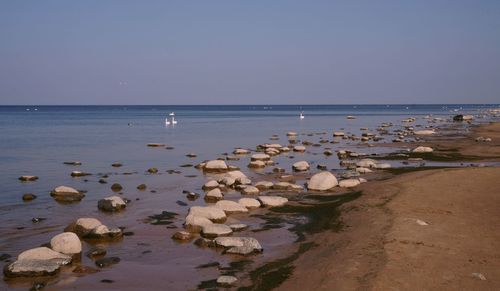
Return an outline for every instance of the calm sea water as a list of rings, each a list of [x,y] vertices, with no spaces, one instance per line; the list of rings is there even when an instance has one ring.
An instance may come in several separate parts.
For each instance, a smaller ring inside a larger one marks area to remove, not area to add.
[[[75,218],[88,216],[97,217],[107,224],[125,226],[136,233],[109,251],[129,262],[102,273],[127,284],[135,282],[119,275],[121,271],[141,272],[155,280],[181,288],[193,288],[190,274],[194,266],[218,257],[199,250],[191,245],[183,247],[190,255],[181,254],[177,245],[170,240],[171,232],[146,225],[140,221],[150,215],[169,210],[185,215],[187,208],[175,203],[186,198],[181,193],[183,189],[198,191],[206,180],[197,169],[178,167],[187,163],[195,164],[206,159],[213,159],[237,147],[252,148],[261,143],[270,142],[269,138],[274,134],[281,135],[278,143],[287,144],[285,133],[292,130],[301,133],[326,132],[325,138],[331,138],[331,133],[336,130],[359,134],[361,126],[374,130],[381,122],[392,122],[399,126],[401,119],[411,116],[422,117],[430,114],[440,117],[449,117],[455,114],[476,113],[499,105],[347,105],[337,106],[317,105],[210,106],[0,106],[0,220],[0,251],[14,256],[21,251],[45,243]],[[133,201],[124,213],[109,215],[99,212],[96,206],[99,199],[113,194],[109,188],[114,181],[124,185],[124,196]],[[61,205],[54,202],[49,194],[50,190],[61,184],[89,191],[82,202],[70,205]],[[325,163],[331,169],[339,168],[337,157],[328,157],[318,154],[306,158],[313,163]],[[266,241],[268,250],[279,248],[281,243],[294,240],[283,230],[280,241],[266,240],[265,234],[255,234],[257,238]],[[156,254],[153,258],[141,256],[137,246],[146,241],[150,242],[147,248]],[[69,177],[72,169],[94,173],[86,179]],[[167,127],[164,122],[169,112],[174,112],[179,124]],[[280,156],[274,159],[287,170],[295,160]],[[95,278],[105,278],[100,274],[86,277],[77,286],[89,287]],[[37,175],[40,180],[22,184],[17,178],[22,175]],[[22,193],[35,193],[39,198],[29,203],[21,201]],[[139,192],[134,187],[144,182],[157,193]],[[165,143],[176,149],[148,148],[146,143]],[[97,183],[99,173],[109,173],[108,185]],[[247,173],[247,159],[228,163],[239,166]],[[161,175],[149,175],[144,172],[152,166],[161,170]],[[62,164],[69,160],[80,160],[84,165],[76,167]],[[166,273],[171,267],[172,276],[154,272],[160,264]],[[32,217],[48,218],[37,225],[31,222]],[[334,149],[348,146],[348,140],[336,145],[329,145]],[[166,174],[169,169],[181,170],[183,174]],[[119,169],[110,167],[114,161],[125,165]],[[199,155],[192,160],[184,155],[191,152]],[[200,274],[200,278],[209,278],[216,274]],[[428,125],[423,119],[418,119],[415,124]],[[306,115],[304,121],[298,118],[301,111]],[[346,115],[355,115],[357,119],[347,120]],[[122,172],[133,172],[135,175],[123,176]],[[204,205],[203,199],[199,199],[195,204]],[[163,259],[168,259],[170,263],[165,267]],[[182,218],[176,225],[182,226]],[[194,179],[187,175],[198,175]],[[184,285],[178,282],[191,282]]]

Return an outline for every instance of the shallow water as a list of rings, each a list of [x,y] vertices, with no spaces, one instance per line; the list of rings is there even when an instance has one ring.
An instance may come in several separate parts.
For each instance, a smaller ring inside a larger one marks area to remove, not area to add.
[[[202,197],[195,202],[188,201],[182,193],[184,189],[201,193],[201,187],[208,178],[196,169],[179,167],[185,163],[196,164],[206,159],[214,159],[238,147],[255,149],[255,145],[268,142],[288,144],[285,134],[289,131],[304,133],[327,133],[310,136],[302,135],[298,139],[318,142],[320,138],[332,140],[332,131],[360,134],[360,127],[368,127],[372,133],[381,122],[391,122],[400,127],[402,118],[419,117],[412,125],[429,125],[422,117],[431,114],[437,117],[448,118],[457,113],[477,113],[486,108],[499,106],[473,105],[431,105],[409,106],[383,105],[371,106],[272,106],[61,106],[0,106],[0,181],[2,188],[0,195],[0,252],[16,256],[19,252],[45,243],[72,221],[80,217],[96,217],[107,225],[122,226],[135,234],[107,247],[109,256],[115,255],[123,259],[119,264],[95,274],[79,277],[65,273],[50,283],[50,288],[88,289],[93,287],[127,289],[140,289],[146,281],[154,287],[168,287],[172,290],[194,289],[200,281],[214,279],[221,273],[215,268],[199,270],[194,267],[213,261],[228,264],[233,258],[223,256],[212,250],[199,248],[190,243],[178,244],[169,237],[180,228],[190,205],[206,205]],[[326,164],[332,170],[341,170],[337,156],[325,157],[322,153],[326,146],[333,150],[358,146],[356,142],[341,140],[339,144],[324,144],[320,147],[309,147],[306,154],[291,153],[272,158],[282,167],[290,171],[292,163],[302,159],[310,161],[312,173],[318,163]],[[250,229],[241,234],[256,237],[264,247],[265,253],[251,258],[258,263],[280,255],[283,249],[291,244],[297,237],[285,228],[253,233]],[[123,196],[131,200],[125,211],[111,215],[97,211],[97,200],[114,194],[109,186],[116,182],[123,186]],[[57,204],[48,193],[61,184],[88,191],[85,198],[79,203],[67,205]],[[179,213],[174,223],[175,229],[151,225],[142,220],[165,210]],[[244,157],[237,161],[227,163],[238,166],[255,181],[266,178],[246,167],[249,157]],[[231,221],[246,223],[256,228],[263,222],[245,215],[231,217]],[[30,283],[1,281],[0,289],[30,286]],[[164,120],[170,111],[175,111],[178,125],[165,127]],[[147,142],[173,145],[173,150],[146,147]],[[36,175],[40,179],[35,182],[20,182],[17,178],[22,175]],[[72,170],[91,172],[92,176],[77,178],[69,177]],[[356,151],[381,153],[392,149],[362,147]],[[39,198],[30,202],[22,202],[22,193],[35,193]],[[109,173],[108,184],[98,184],[99,173]],[[63,165],[68,160],[82,160],[82,166]],[[153,175],[145,173],[149,167],[158,167],[160,174]],[[139,191],[135,187],[143,182],[148,185],[147,191]],[[32,224],[32,217],[47,218],[41,222]],[[83,255],[83,265],[92,266],[92,262]],[[167,174],[166,170],[181,170],[182,174]],[[238,192],[225,196],[230,199],[241,197]],[[110,167],[113,162],[120,162],[124,166],[119,168]],[[189,158],[184,155],[191,152],[198,154],[197,158]],[[268,140],[274,134],[281,136],[279,141]],[[305,120],[298,120],[299,111],[304,111]],[[110,284],[99,282],[103,279],[115,280]],[[189,206],[181,206],[177,204],[180,199]],[[346,119],[346,115],[355,115],[356,119]],[[84,252],[90,247],[84,243]],[[126,171],[134,174],[123,175]],[[450,111],[462,108],[459,112]]]

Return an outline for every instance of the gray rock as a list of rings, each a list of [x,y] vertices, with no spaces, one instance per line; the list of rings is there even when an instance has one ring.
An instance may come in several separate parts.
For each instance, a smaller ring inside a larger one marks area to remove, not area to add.
[[[331,189],[339,184],[336,178],[332,173],[325,171],[323,171],[312,176],[310,180],[309,181],[307,186],[309,190],[320,191],[325,191]]]
[[[50,242],[50,245],[53,250],[60,253],[70,255],[77,254],[81,253],[82,249],[82,245],[80,239],[75,233],[71,232],[64,232],[53,237]]]

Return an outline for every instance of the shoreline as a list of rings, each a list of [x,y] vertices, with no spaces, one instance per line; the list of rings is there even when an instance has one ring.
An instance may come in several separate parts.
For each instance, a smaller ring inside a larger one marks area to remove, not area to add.
[[[500,206],[500,185],[496,182],[500,177],[500,167],[462,167],[460,168],[428,169],[422,170],[418,168],[360,186],[361,197],[342,206],[341,220],[346,225],[341,232],[326,231],[309,237],[310,241],[318,242],[316,246],[293,262],[293,274],[276,290],[298,290],[306,288],[321,290],[403,290],[438,289],[454,290],[458,288],[499,290],[500,251],[496,251],[494,246],[500,237],[497,233],[500,216],[496,211]],[[420,143],[444,151],[452,146],[458,149],[459,154],[476,156],[478,161],[490,160],[493,154],[497,162],[500,157],[498,138],[500,134],[500,122],[477,126],[469,134],[457,140],[442,139]],[[493,143],[478,143],[473,139],[487,135],[493,138]],[[484,243],[477,242],[477,237],[489,237]],[[467,215],[476,215],[475,219],[468,219]],[[448,216],[454,217],[454,221],[447,221]],[[449,262],[440,265],[440,259]],[[467,230],[462,231],[458,225]],[[483,226],[485,222],[491,225]]]

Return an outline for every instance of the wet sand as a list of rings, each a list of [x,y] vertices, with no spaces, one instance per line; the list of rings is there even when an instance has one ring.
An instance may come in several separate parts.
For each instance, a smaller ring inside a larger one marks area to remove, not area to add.
[[[284,290],[495,290],[500,290],[500,223],[500,169],[496,167],[467,167],[467,168],[418,171],[398,175],[392,178],[363,184],[359,189],[363,193],[360,198],[342,206],[343,231],[337,232],[325,232],[308,237],[318,245],[293,262],[294,274],[277,289]],[[478,126],[470,134],[456,140],[431,139],[425,144],[444,150],[446,146],[455,148],[462,155],[499,159],[500,155],[500,123]],[[473,141],[478,136],[490,137],[494,140],[488,143]]]

